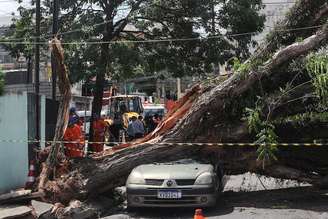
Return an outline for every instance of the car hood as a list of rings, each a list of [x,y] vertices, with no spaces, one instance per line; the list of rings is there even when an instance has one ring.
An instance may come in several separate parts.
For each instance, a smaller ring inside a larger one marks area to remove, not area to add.
[[[201,174],[205,172],[213,172],[213,166],[208,164],[176,164],[172,165],[156,164],[151,164],[147,165],[143,165],[139,166],[133,170],[142,175],[144,179],[195,179]]]

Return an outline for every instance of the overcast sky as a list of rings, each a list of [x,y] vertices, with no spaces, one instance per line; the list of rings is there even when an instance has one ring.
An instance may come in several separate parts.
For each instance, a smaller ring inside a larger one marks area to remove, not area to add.
[[[15,0],[0,0],[0,15],[3,16],[7,16],[11,13],[14,12],[16,12],[16,10],[19,5]],[[26,0],[24,1],[27,2]]]
[[[14,12],[18,16],[17,11],[16,9],[20,6],[19,5],[16,0],[0,0],[0,26],[5,25],[7,25],[11,23],[12,15],[10,15]],[[31,0],[23,0],[23,5],[27,5],[30,1]]]

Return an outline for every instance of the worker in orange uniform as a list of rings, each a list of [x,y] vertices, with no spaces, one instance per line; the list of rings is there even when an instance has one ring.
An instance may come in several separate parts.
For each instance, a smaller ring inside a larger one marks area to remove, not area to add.
[[[91,144],[91,151],[94,152],[102,152],[104,149],[104,143],[103,143],[105,140],[105,134],[107,126],[107,124],[104,120],[104,119],[99,117],[98,115],[94,115],[93,130],[93,142],[97,142]]]
[[[170,99],[169,98],[166,102],[165,109],[166,107],[167,112],[169,112],[174,108],[175,102],[174,100]]]
[[[64,136],[64,141],[68,143],[64,143],[65,149],[65,155],[70,158],[83,157],[84,151],[84,138],[82,134],[81,126],[78,124],[79,120],[78,118],[74,117],[73,117],[69,119],[69,123],[68,126],[65,131]]]

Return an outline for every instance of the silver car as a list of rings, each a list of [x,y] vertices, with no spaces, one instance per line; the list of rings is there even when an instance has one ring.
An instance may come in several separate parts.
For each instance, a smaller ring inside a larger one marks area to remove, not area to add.
[[[202,164],[191,161],[178,161],[173,163],[155,164],[141,165],[133,169],[128,178],[126,183],[127,193],[127,199],[128,207],[200,207],[210,207],[215,205],[219,192],[223,189],[222,176],[221,171],[217,171],[211,164]]]

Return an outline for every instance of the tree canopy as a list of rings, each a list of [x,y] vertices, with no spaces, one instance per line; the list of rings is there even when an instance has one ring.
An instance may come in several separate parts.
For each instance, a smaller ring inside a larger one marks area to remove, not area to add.
[[[265,17],[259,13],[263,6],[261,0],[233,0],[229,1],[221,0],[202,1],[196,0],[121,0],[117,1],[99,0],[65,0],[60,3],[61,12],[58,36],[62,38],[64,46],[66,60],[72,81],[87,80],[92,76],[96,76],[91,124],[95,115],[100,115],[106,76],[111,79],[116,78],[121,80],[136,74],[153,74],[157,71],[164,70],[175,76],[199,74],[200,75],[211,72],[217,68],[218,64],[224,62],[234,56],[244,59],[249,55],[249,45],[253,43],[251,36],[262,30]],[[43,17],[42,24],[46,27],[51,21],[50,14],[52,10],[51,0],[42,1],[43,5],[42,9]],[[19,25],[21,21],[17,21],[12,27],[15,35],[15,25]],[[25,27],[31,30],[30,22]],[[45,34],[45,39],[49,38],[49,34]],[[89,133],[93,133],[92,126]],[[90,134],[90,141],[92,141],[92,134]],[[34,12],[32,8],[28,11]]]
[[[157,71],[165,70],[177,76],[211,73],[217,64],[222,63],[234,56],[244,59],[249,55],[249,47],[254,43],[251,38],[253,34],[248,34],[240,36],[233,34],[247,33],[251,32],[255,34],[263,29],[264,16],[259,14],[263,6],[261,0],[224,1],[220,0],[205,1],[175,0],[164,1],[140,0],[126,0],[110,2],[106,1],[61,1],[60,29],[59,34],[65,43],[73,43],[64,46],[72,81],[78,81],[94,75],[98,72],[106,73],[112,78],[126,78],[141,74],[152,74]],[[34,8],[26,8],[20,7],[19,11],[21,18],[13,20],[13,24],[8,32],[6,37],[10,39],[23,39],[29,42],[33,41],[34,22],[32,18],[35,12]],[[42,29],[44,39],[49,39],[51,28],[50,29],[52,6],[51,1],[42,1]],[[16,58],[22,53],[25,57],[30,57],[33,51],[30,44],[13,44],[6,46]],[[116,41],[108,46],[108,62],[104,63],[100,60],[101,44],[107,41]],[[123,41],[134,40],[156,40],[159,39],[174,39],[169,41],[151,43],[127,43]],[[180,39],[200,38],[185,41]],[[104,66],[108,67],[104,71]]]

